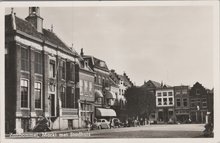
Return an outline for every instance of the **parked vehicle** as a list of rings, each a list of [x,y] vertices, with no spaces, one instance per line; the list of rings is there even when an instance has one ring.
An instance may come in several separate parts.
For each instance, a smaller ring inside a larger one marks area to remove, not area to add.
[[[112,125],[110,126],[115,127],[123,127],[125,125],[117,118],[112,118],[111,121]]]
[[[93,123],[91,128],[94,129],[109,129],[110,127],[110,122],[109,122],[105,119],[99,119],[94,123]]]

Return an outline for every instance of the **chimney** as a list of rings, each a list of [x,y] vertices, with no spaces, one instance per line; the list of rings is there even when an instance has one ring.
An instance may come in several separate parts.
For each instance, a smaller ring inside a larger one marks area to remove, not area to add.
[[[36,29],[38,32],[43,33],[43,19],[44,18],[40,17],[40,8],[38,7],[29,7],[29,13],[28,17],[25,18],[28,22],[32,23],[32,24]]]
[[[53,32],[53,23],[51,26],[51,30],[49,31]]]
[[[83,48],[81,48],[81,53],[80,54],[83,58],[84,55]]]

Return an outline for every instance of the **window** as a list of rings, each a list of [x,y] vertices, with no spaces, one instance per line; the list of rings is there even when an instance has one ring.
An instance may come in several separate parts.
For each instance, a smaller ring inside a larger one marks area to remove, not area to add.
[[[97,83],[97,79],[96,74],[94,78],[94,83]]]
[[[158,105],[162,105],[162,101],[161,98],[158,98]]]
[[[34,60],[35,64],[35,73],[42,74],[42,66],[43,68],[42,61],[42,54],[38,52],[35,52],[35,62]]]
[[[186,107],[188,106],[188,103],[186,98],[184,98],[183,101],[183,106]]]
[[[75,94],[75,88],[71,88],[72,100],[73,98],[73,100],[69,102],[71,102],[73,101],[73,105],[72,103],[70,103],[71,107],[76,108]]]
[[[163,104],[166,105],[167,105],[167,98],[163,98]]]
[[[163,92],[163,96],[167,96],[167,92]]]
[[[56,87],[54,86],[56,85],[51,84],[50,83],[49,88],[51,92],[55,92]]]
[[[28,107],[28,81],[27,80],[23,80],[22,78],[21,83],[21,107],[26,108]]]
[[[49,69],[49,76],[50,78],[54,78],[55,76],[55,61],[54,60],[50,60]]]
[[[202,101],[202,106],[205,107],[207,106],[207,102],[205,98],[203,98]]]
[[[181,105],[181,100],[180,99],[176,99],[176,103],[177,107],[180,107]]]
[[[176,95],[178,95],[182,93],[180,92],[182,91],[178,90],[176,91]]]
[[[169,98],[169,105],[172,105],[173,103],[173,98]]]
[[[89,82],[89,92],[92,92],[92,82]]]
[[[21,48],[21,70],[28,71],[29,69],[29,58],[28,49],[24,48]]]
[[[102,83],[104,86],[105,84],[105,78],[103,76]]]
[[[99,75],[98,77],[98,84],[102,84],[101,81],[101,77]]]
[[[75,73],[74,69],[75,71],[74,64],[72,63],[70,63],[70,76],[69,76],[71,81],[74,81],[75,77]]]
[[[80,95],[84,94],[83,93],[83,80],[80,80]]]
[[[161,92],[158,92],[157,95],[159,98],[161,96]]]
[[[37,82],[34,84],[34,88],[35,92],[34,91],[35,95],[35,108],[41,108],[41,91],[42,93],[41,88],[41,83]]]
[[[61,90],[61,100],[63,109],[64,107],[68,107],[66,105],[66,91],[65,87],[62,87]]]
[[[172,92],[168,92],[168,95],[171,96],[173,95]]]
[[[185,89],[186,90],[182,90],[182,94],[187,94],[187,90]]]
[[[66,63],[63,59],[60,63],[60,73],[61,79],[65,79],[66,72],[66,68],[65,63]]]
[[[200,95],[200,90],[198,89],[196,89],[196,95]]]
[[[195,100],[192,99],[191,102],[190,106],[193,107],[195,107]]]
[[[88,81],[84,81],[84,92],[88,92]]]

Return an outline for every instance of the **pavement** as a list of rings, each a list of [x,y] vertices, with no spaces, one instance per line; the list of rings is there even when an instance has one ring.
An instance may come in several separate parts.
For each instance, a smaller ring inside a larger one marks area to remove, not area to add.
[[[87,131],[87,129],[77,129],[73,130],[57,131],[38,133],[29,132],[24,134],[26,136],[11,136],[7,138],[84,138],[135,138],[199,138],[203,137],[204,124],[166,124],[168,125],[163,124],[157,125],[148,125],[135,127],[117,128],[108,129],[96,130]]]
[[[97,130],[99,131],[92,131],[90,134],[92,135],[89,137],[94,138],[198,138],[203,137],[204,124],[175,124],[171,125],[151,125],[136,127],[123,128],[107,130],[103,131]]]

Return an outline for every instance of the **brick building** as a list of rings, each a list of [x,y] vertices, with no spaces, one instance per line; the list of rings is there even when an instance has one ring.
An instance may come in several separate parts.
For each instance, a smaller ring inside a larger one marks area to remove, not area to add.
[[[199,123],[205,123],[207,119],[206,119],[207,117],[206,116],[208,112],[213,112],[213,92],[210,91],[205,88],[198,82],[196,82],[193,86],[190,91],[190,117],[192,121],[192,122]]]
[[[92,56],[86,55],[85,56],[82,48],[81,50],[81,54],[80,54],[83,58],[88,64],[90,68],[94,71],[94,92],[95,96],[94,107],[94,112],[95,118],[104,118],[109,119],[117,116],[114,109],[111,108],[111,104],[108,103],[114,102],[116,96],[114,92],[112,92],[110,87],[111,87],[109,76],[109,70],[105,61],[102,60]]]
[[[148,82],[145,81],[143,85],[140,87],[145,91],[146,95],[146,96],[150,96],[153,97],[154,101],[156,101],[156,89],[161,88],[161,83],[151,80],[146,81]],[[156,122],[156,120],[157,120],[155,115],[156,113],[156,102],[152,102],[150,105],[149,109],[148,109],[151,114],[150,114],[148,118],[150,122]]]
[[[110,77],[113,82],[117,85],[117,89],[115,90],[119,90],[118,91],[116,95],[116,98],[115,103],[113,107],[115,110],[117,114],[119,119],[123,121],[127,118],[126,109],[126,100],[124,96],[126,89],[132,86],[133,86],[133,84],[130,79],[126,74],[125,72],[123,75],[116,74],[115,70],[111,70],[110,73]]]
[[[15,130],[18,132],[28,131],[32,129],[41,116],[46,117],[50,120],[50,125],[51,129],[61,129],[78,127],[78,113],[76,101],[77,93],[77,84],[79,80],[78,74],[79,68],[79,62],[77,53],[70,48],[61,40],[55,34],[52,29],[48,30],[43,28],[43,18],[40,17],[40,11],[39,7],[30,7],[28,17],[24,20],[16,16],[13,12],[10,14],[5,16],[5,112],[6,110],[5,118],[6,132],[11,132]]]
[[[85,61],[81,56],[80,60],[81,58],[79,73],[79,85],[80,89],[79,91],[80,95],[78,99],[79,103],[79,110],[80,124],[81,126],[79,127],[86,127],[86,120],[92,122],[93,122],[94,118],[94,103],[95,99],[94,94],[94,74],[95,74],[91,68],[89,66],[87,61]]]
[[[189,94],[190,90],[189,86],[185,86],[181,85],[182,86],[174,86],[175,105],[175,112],[177,121],[181,123],[187,123],[189,121],[190,117],[190,101]]]

